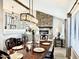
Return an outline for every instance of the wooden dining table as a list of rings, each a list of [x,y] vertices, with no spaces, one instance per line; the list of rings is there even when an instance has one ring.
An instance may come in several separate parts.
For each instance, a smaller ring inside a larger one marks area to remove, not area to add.
[[[49,50],[50,46],[51,48],[52,41],[40,41],[40,46],[38,46],[45,49],[45,51],[41,52],[36,52],[32,49],[36,48],[34,47],[29,51],[27,50],[27,46],[25,46],[25,48],[18,50],[16,51],[19,53],[23,54],[23,58],[21,59],[44,59],[45,56]],[[49,45],[44,45],[41,43],[45,43],[43,42],[50,43]],[[37,45],[37,44],[36,43],[36,45]]]

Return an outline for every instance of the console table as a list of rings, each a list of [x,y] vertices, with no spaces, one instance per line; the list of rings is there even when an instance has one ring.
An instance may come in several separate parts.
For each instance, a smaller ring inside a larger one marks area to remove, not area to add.
[[[63,39],[57,38],[55,38],[55,47],[63,47]]]

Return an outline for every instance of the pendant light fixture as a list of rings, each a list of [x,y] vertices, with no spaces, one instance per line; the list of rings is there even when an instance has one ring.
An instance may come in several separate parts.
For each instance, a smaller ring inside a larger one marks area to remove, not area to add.
[[[27,20],[30,20],[31,21],[33,17],[34,19],[33,12],[33,0],[29,0],[29,7],[30,9],[28,14],[27,12]]]
[[[20,16],[20,20],[23,21],[27,21],[27,13],[21,13]]]
[[[33,17],[30,13],[30,0],[29,1],[29,13],[21,13],[20,15],[20,19],[23,21],[30,21],[31,17]]]
[[[37,24],[38,22],[38,21],[33,15],[33,0],[29,0],[29,13],[21,13],[20,16],[20,20],[23,21],[27,21],[32,22]]]

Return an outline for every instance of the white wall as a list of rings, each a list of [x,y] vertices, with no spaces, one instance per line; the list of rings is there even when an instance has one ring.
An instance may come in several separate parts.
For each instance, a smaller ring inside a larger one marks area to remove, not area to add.
[[[4,19],[3,15],[4,17],[3,12],[5,11],[11,13],[12,13],[12,11],[15,13],[19,14],[23,12],[27,12],[28,14],[28,10],[18,4],[12,0],[0,0],[0,50],[3,50],[5,47],[5,41],[7,38],[14,37],[19,38],[17,37],[22,37],[22,35],[25,31],[25,29],[23,30],[24,29],[20,30],[22,29],[16,30],[18,29],[14,30],[13,29],[11,30],[6,30],[4,31],[3,27],[4,29],[4,24],[3,24],[5,19]],[[34,16],[36,16],[36,11],[34,11]],[[13,10],[12,7],[12,6],[14,6]],[[30,21],[30,23],[28,25],[32,23]],[[32,25],[31,24],[31,26],[32,26]]]
[[[3,34],[2,36],[3,28],[2,30],[3,26],[2,27],[3,24],[3,19],[2,21],[3,17],[3,13],[2,15],[3,9],[2,11],[3,7],[3,0],[0,0],[0,50],[4,49],[3,48]]]
[[[61,38],[64,38],[64,20],[61,19],[56,17],[53,17],[53,36],[56,37],[59,31],[61,34]]]
[[[26,13],[24,12],[28,13],[30,11],[26,9],[17,3],[13,0],[3,0],[3,12],[13,13],[11,12],[13,12],[19,15],[21,14],[19,13]],[[22,34],[22,30],[16,30],[18,29],[14,30],[5,30],[4,34],[5,33],[9,35],[10,33],[10,35],[13,34]],[[5,18],[4,16],[3,23],[4,21],[5,23]],[[4,25],[6,23],[2,24]],[[24,29],[23,32],[24,34]],[[19,17],[18,19],[20,19]],[[12,9],[12,7],[13,7],[13,8]],[[20,26],[20,25],[19,24],[19,26]],[[4,26],[3,27],[4,29]]]
[[[3,2],[4,1],[0,0],[0,33],[2,33],[2,28],[3,28],[2,26],[3,22],[2,24],[3,20],[2,21],[3,17]]]
[[[13,11],[15,13],[19,14],[23,12],[27,12],[28,14],[29,10],[26,9],[14,1],[12,0],[3,0],[3,9],[6,11],[12,12]],[[13,9],[12,7],[13,5]]]

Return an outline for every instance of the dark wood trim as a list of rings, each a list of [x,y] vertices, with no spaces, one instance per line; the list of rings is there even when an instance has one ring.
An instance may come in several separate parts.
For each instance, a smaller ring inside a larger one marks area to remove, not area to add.
[[[65,38],[64,43],[64,47],[67,47],[68,45],[67,38],[68,38],[67,36],[68,32],[67,34],[68,30],[66,29],[68,29],[67,25],[68,26],[67,22],[68,24],[67,19],[64,19],[65,22],[64,27],[64,38],[65,36],[64,40]]]
[[[54,27],[50,26],[37,26],[40,28],[50,28],[50,29]]]
[[[29,10],[31,9],[29,8],[19,1],[17,0],[13,0],[25,8]]]
[[[72,14],[71,13],[67,13],[67,17],[70,17],[71,19]]]
[[[71,13],[71,12],[75,6],[78,1],[79,0],[76,0],[76,1],[72,7],[69,13]]]
[[[32,14],[28,13],[26,14],[30,16],[34,18],[35,18]]]

